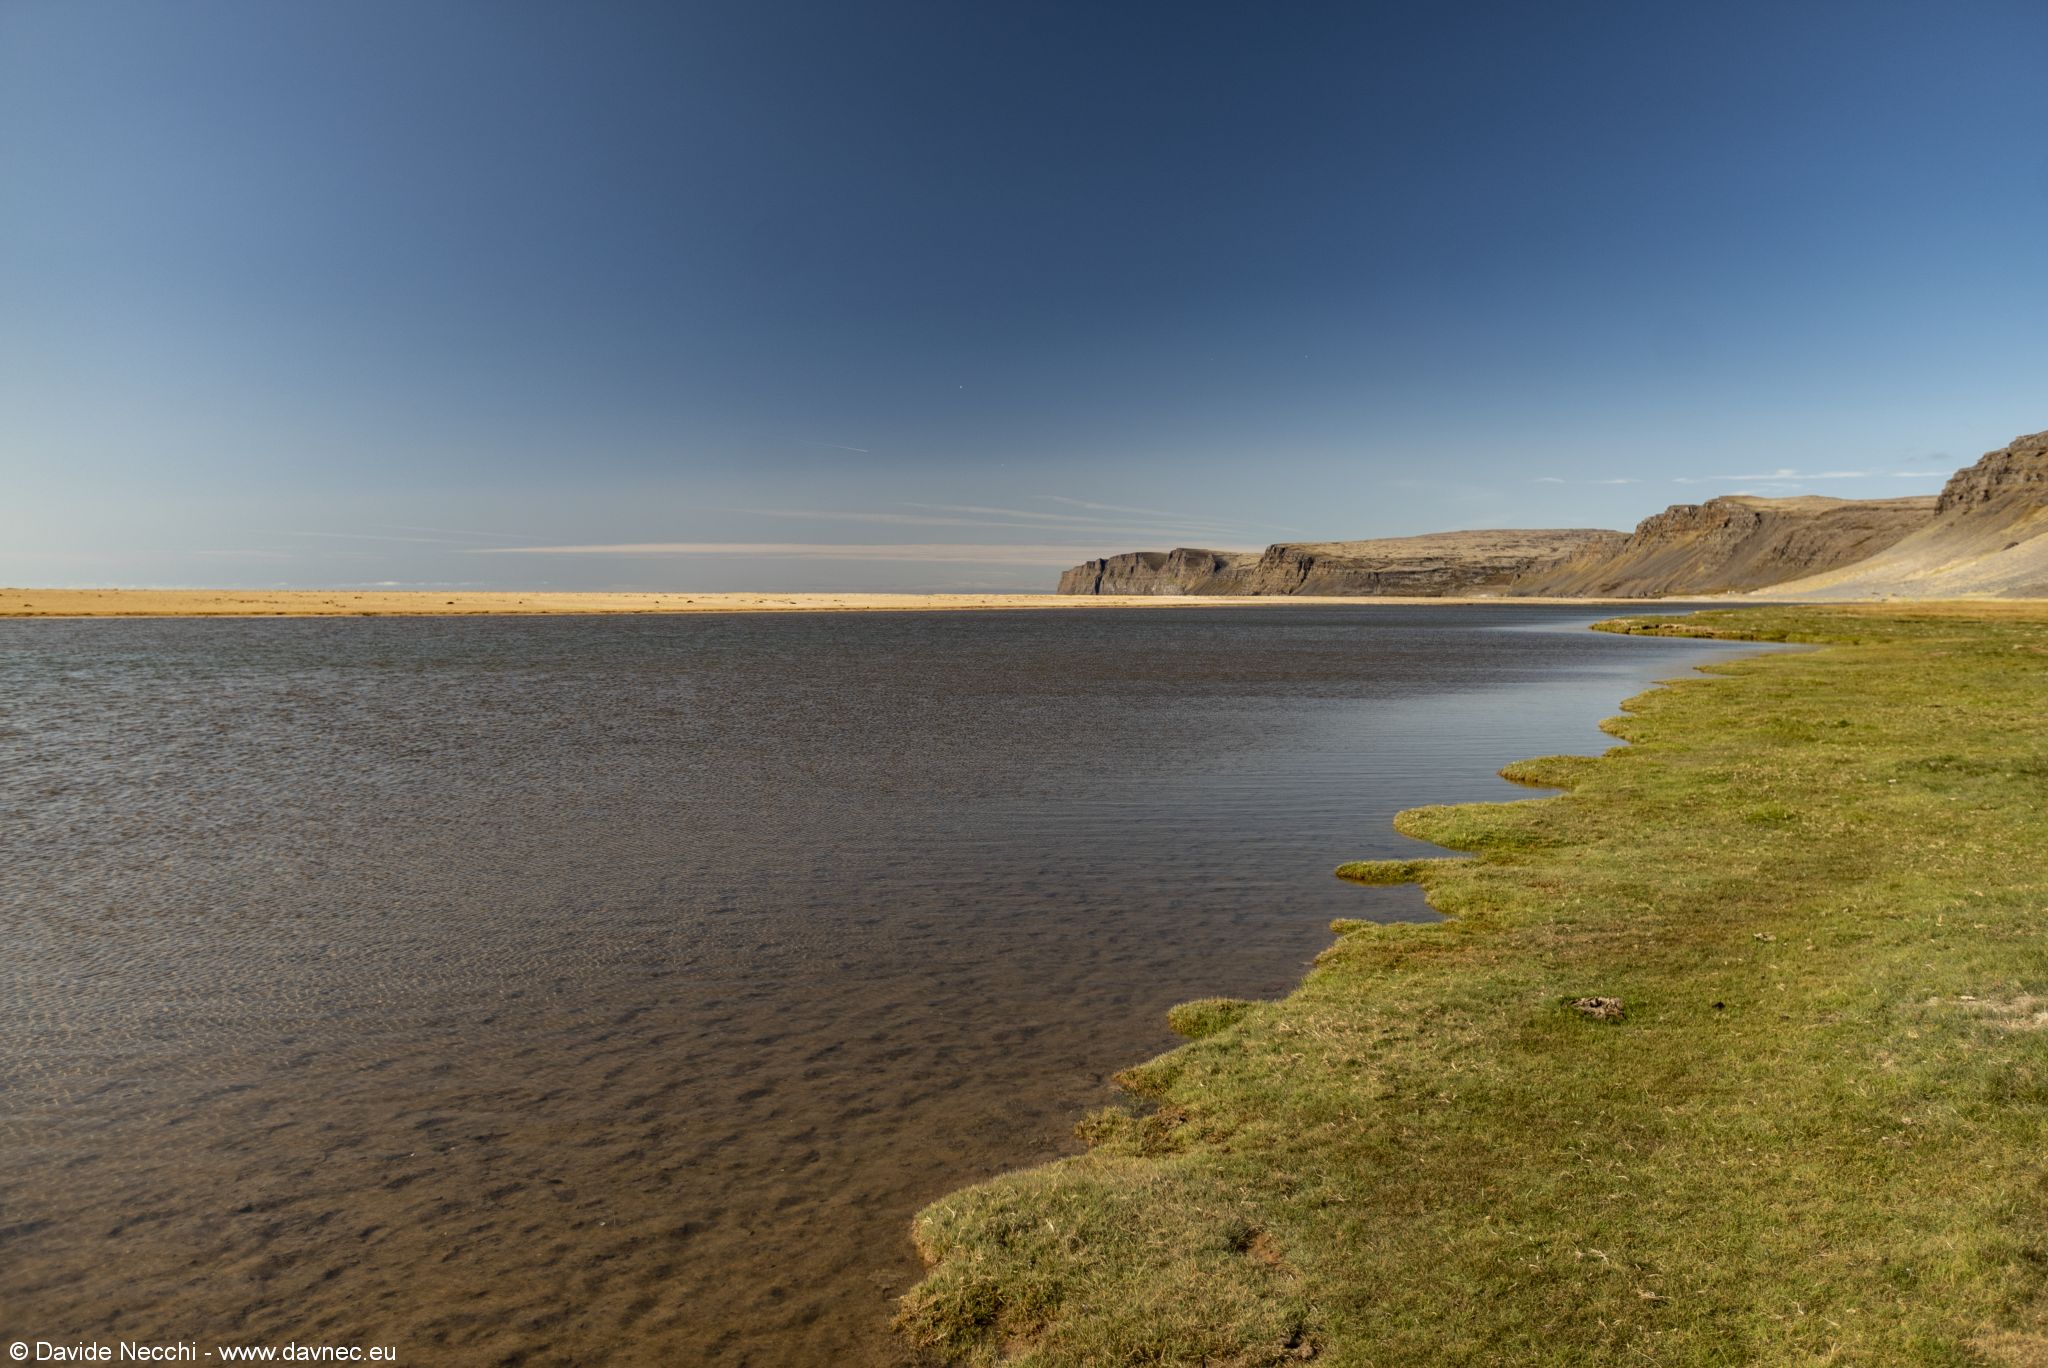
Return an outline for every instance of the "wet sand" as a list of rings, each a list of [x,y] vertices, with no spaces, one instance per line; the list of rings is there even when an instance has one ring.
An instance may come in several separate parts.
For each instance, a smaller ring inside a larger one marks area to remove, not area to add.
[[[1220,597],[1138,596],[1066,596],[1051,594],[712,593],[464,591],[159,589],[42,589],[0,588],[0,617],[472,616],[477,615],[652,614],[736,612],[921,611],[1086,608],[1215,608],[1273,606],[1505,604],[1644,604],[1640,599],[1503,598],[1498,596],[1337,598],[1300,596]]]

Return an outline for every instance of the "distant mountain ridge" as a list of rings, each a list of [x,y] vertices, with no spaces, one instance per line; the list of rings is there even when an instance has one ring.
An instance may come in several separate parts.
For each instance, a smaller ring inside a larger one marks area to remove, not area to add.
[[[1209,595],[1436,596],[1507,588],[1517,576],[1563,564],[1574,556],[1621,540],[1621,533],[1598,528],[1471,531],[1341,542],[1274,544],[1261,553],[1178,548],[1170,552],[1136,552],[1084,563],[1062,574],[1058,591],[1065,594]]]
[[[1278,543],[1259,552],[1188,548],[1127,553],[1086,562],[1061,575],[1060,594],[1205,595],[1656,597],[1760,592],[1774,598],[1836,599],[2048,594],[2048,432],[2021,437],[1953,476],[1940,495],[1871,500],[1733,495],[1669,507],[1626,533],[1596,529],[1483,530],[1342,542]]]

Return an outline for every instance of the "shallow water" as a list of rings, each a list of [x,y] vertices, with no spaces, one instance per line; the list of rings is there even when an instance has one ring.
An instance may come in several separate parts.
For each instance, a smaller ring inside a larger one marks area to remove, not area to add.
[[[1108,1075],[1169,1045],[1164,1009],[1196,995],[1278,995],[1299,979],[1335,916],[1428,917],[1413,889],[1357,889],[1329,876],[1338,860],[1415,851],[1387,822],[1415,803],[1526,796],[1493,776],[1509,758],[1609,745],[1594,725],[1625,695],[1741,647],[1589,634],[1584,609],[1360,606],[1355,608],[426,620],[0,622],[0,1004],[0,1331],[13,1338],[388,1343],[408,1362],[860,1363],[890,1361],[889,1301],[917,1275],[906,1226],[918,1206],[967,1181],[1073,1150],[1072,1121],[1114,1095]]]

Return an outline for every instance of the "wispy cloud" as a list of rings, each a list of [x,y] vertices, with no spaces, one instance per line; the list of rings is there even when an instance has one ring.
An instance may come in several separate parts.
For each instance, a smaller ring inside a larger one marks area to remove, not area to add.
[[[527,539],[521,534],[398,524],[376,524],[378,526],[392,531],[441,534],[448,537],[467,538],[496,541],[507,541]]]
[[[827,521],[906,526],[991,526],[1024,527],[1037,525],[1017,523],[992,523],[987,520],[882,511],[789,509],[744,507],[709,508],[702,511],[808,521]]]
[[[717,508],[704,511],[801,520],[912,526],[978,527],[1043,532],[1072,532],[1124,538],[1244,538],[1245,529],[1220,522],[1138,522],[1128,518],[1108,518],[988,506],[910,502],[902,505],[913,512],[790,508]]]
[[[825,449],[837,450],[871,455],[871,449],[850,445],[809,439],[756,433],[755,436],[764,440],[785,442]]]
[[[1779,481],[1800,480],[1828,480],[1870,478],[1880,473],[1866,470],[1835,470],[1815,472],[1803,472],[1788,468],[1781,468],[1773,471],[1734,477],[1740,480],[1775,480]]]
[[[1224,522],[1205,515],[1183,514],[1169,511],[1104,503],[1064,496],[1038,495],[1038,499],[1093,511],[1125,513],[1186,522]],[[1284,525],[1233,520],[1226,524],[1230,526],[1268,529],[1294,532],[1302,529]]]
[[[1040,495],[1036,497],[1041,500],[1094,511],[1107,511],[1142,515],[1165,519],[1183,519],[1208,520],[1202,515],[1193,515],[1171,511],[1104,503],[1065,496]]]
[[[1245,525],[1194,515],[1156,515],[1160,520],[1134,524],[1129,517],[1103,518],[1082,514],[1067,514],[986,506],[910,503],[908,507],[928,509],[933,511],[1031,520],[1036,523],[1081,527],[1140,528],[1150,527],[1162,530],[1229,531]]]
[[[1806,472],[1791,468],[1782,468],[1771,472],[1687,477],[1672,477],[1675,484],[1697,484],[1766,482],[1780,484],[1796,484],[1809,482],[1856,479],[1946,479],[1946,472],[1929,470],[1915,471],[1889,470],[1837,470]]]
[[[316,531],[307,530],[282,530],[280,535],[321,539],[388,542],[420,544],[461,545],[460,541],[453,538],[438,536],[420,536],[367,533]]]
[[[979,528],[1046,533],[1087,533],[1121,540],[1199,538],[1212,540],[1229,536],[1223,529],[1148,526],[1128,527],[1108,523],[1092,524],[1029,521],[924,513],[748,508],[707,509],[711,511],[807,521],[843,522],[885,526]]]
[[[367,541],[429,545],[463,546],[468,539],[495,541],[533,540],[521,534],[505,533],[396,524],[373,524],[386,531],[374,532],[351,532],[293,529],[282,530],[274,535],[333,540]],[[398,534],[435,534],[431,535],[402,535]]]
[[[1552,476],[1535,477],[1531,482],[1563,485],[1608,486],[1632,485],[1642,483],[1641,479],[1634,477],[1622,477],[1576,480]]]
[[[971,544],[918,543],[872,544],[694,542],[635,543],[464,548],[465,554],[574,556],[779,557],[820,559],[913,562],[947,562],[993,564],[1070,565],[1100,553],[1098,547],[1066,545]]]

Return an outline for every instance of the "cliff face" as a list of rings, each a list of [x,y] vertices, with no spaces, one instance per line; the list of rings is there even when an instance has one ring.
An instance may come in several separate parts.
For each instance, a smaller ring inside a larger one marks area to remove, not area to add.
[[[1219,551],[1179,547],[1171,552],[1133,552],[1090,561],[1061,573],[1058,589],[1059,594],[1090,595],[1176,595],[1227,592],[1206,587],[1219,575],[1242,563],[1256,559],[1255,553]]]
[[[1058,590],[1063,594],[1394,596],[1437,596],[1473,592],[1507,592],[1518,576],[1554,567],[1589,548],[1619,544],[1621,533],[1594,529],[1472,531],[1346,542],[1275,544],[1259,554],[1182,548],[1169,552],[1135,552],[1089,562],[1063,573]]]
[[[1726,496],[1698,504],[1679,504],[1647,519],[1616,548],[1595,548],[1554,570],[1526,576],[1516,582],[1517,593],[1571,596],[1649,597],[1674,594],[1707,594],[1755,589],[1851,564],[1894,544],[1924,525],[1935,514],[1936,500],[1931,496],[1865,501],[1810,497],[1784,499]]]
[[[1925,525],[1868,559],[1832,572],[1799,579],[1770,590],[1771,597],[1814,600],[1898,597],[1925,598],[1965,596],[2048,597],[2048,431],[2020,437],[1952,476],[1939,497],[1934,515]]]
[[[1488,591],[1505,592],[1519,577],[1561,563],[1591,547],[1617,542],[1620,534],[1597,528],[1457,532],[1350,542],[1276,544],[1251,563],[1218,577],[1218,592],[1262,595],[1291,594],[1330,596],[1437,596]]]
[[[1471,593],[1573,597],[1647,597],[1751,592],[1781,599],[1929,598],[1963,596],[2048,596],[2048,431],[2018,438],[1951,477],[1939,496],[1854,501],[1819,497],[1782,499],[1730,496],[1675,506],[1645,520],[1629,535],[1588,529],[1464,532],[1349,542],[1276,544],[1259,553],[1183,549],[1114,556],[1077,567],[1061,576],[1060,592],[1071,594],[1434,596]]]
[[[2048,431],[2015,438],[2008,446],[1985,454],[1976,463],[1952,475],[1939,497],[1940,514],[1997,513],[2000,509],[2026,511],[2048,503]]]

